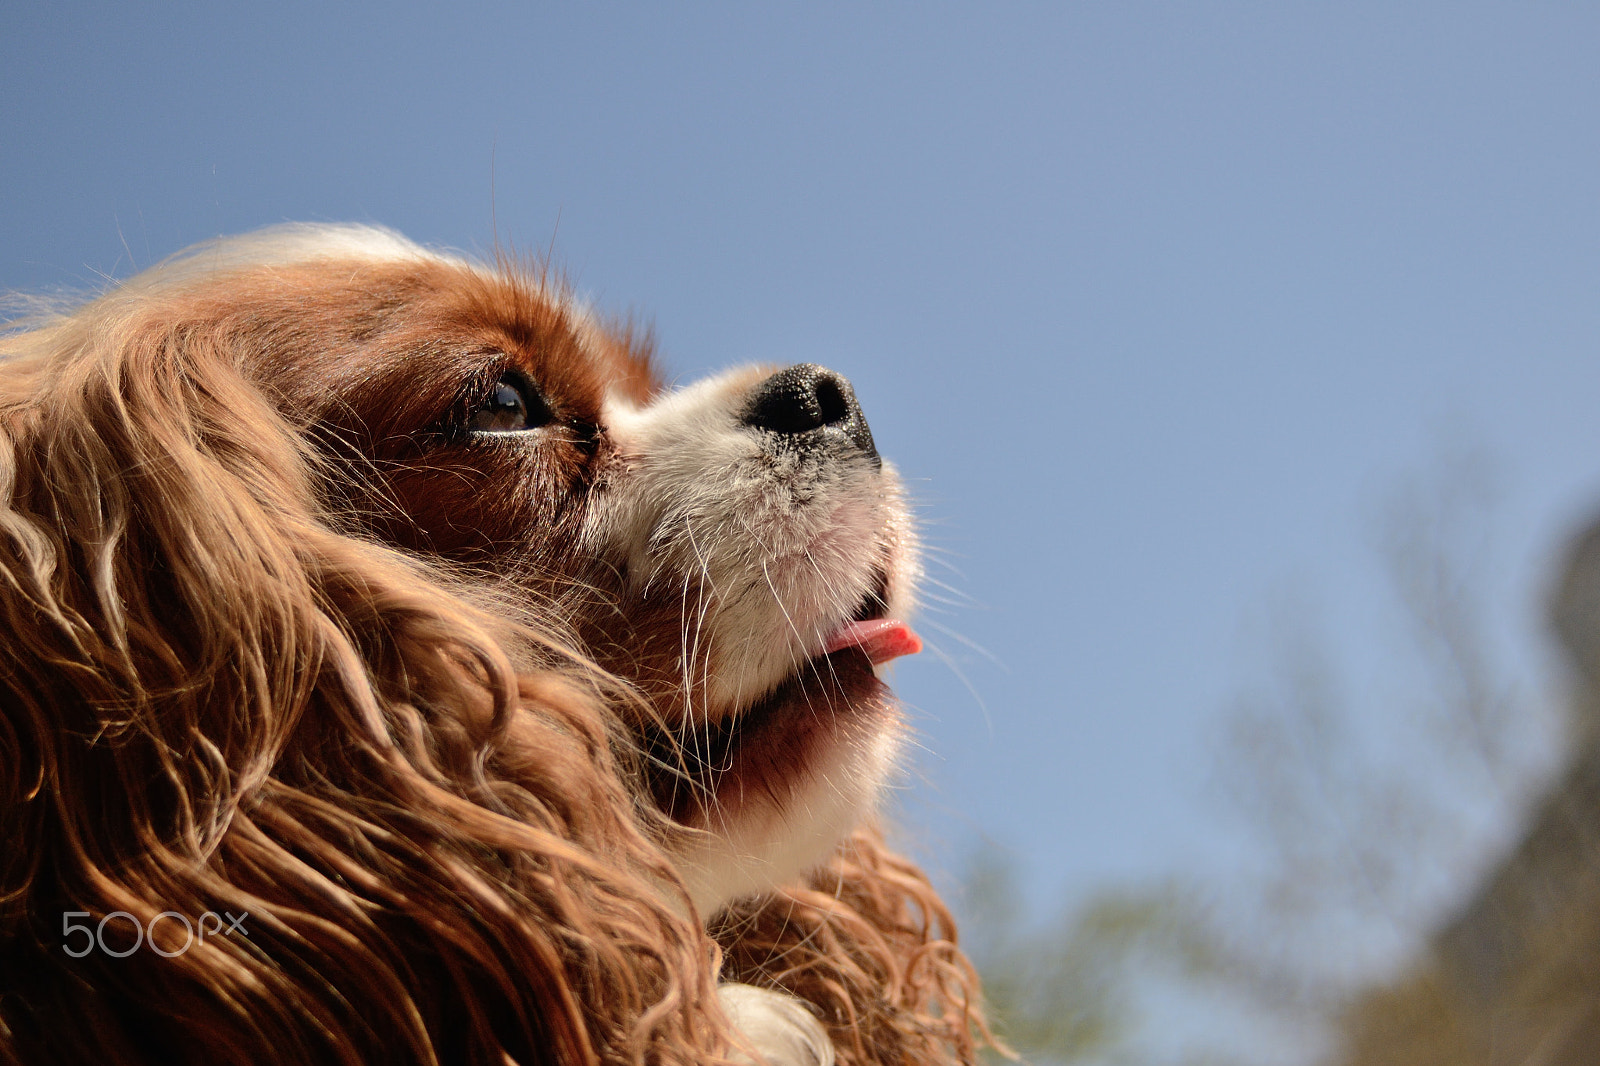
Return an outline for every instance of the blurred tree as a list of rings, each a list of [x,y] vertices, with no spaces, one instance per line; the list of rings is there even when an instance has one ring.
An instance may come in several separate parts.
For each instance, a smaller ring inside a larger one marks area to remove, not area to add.
[[[966,884],[965,932],[985,981],[985,992],[1000,1024],[1000,1035],[1029,1062],[1069,1064],[1122,1061],[1139,1026],[1136,996],[1141,966],[1155,960],[1163,963],[1196,952],[1185,971],[1200,975],[1211,968],[1204,943],[1190,942],[1190,933],[1202,927],[1192,919],[1191,901],[1176,885],[1151,889],[1107,891],[1080,908],[1057,915],[1042,927],[1029,921],[1020,897],[1016,865],[993,846],[981,849],[972,860]]]
[[[1493,554],[1495,480],[1482,456],[1460,452],[1394,491],[1379,514],[1379,555],[1401,619],[1384,676],[1355,695],[1303,601],[1288,600],[1273,611],[1268,672],[1234,701],[1220,747],[1217,781],[1254,841],[1253,860],[1224,885],[1181,876],[1162,885],[1114,888],[1040,929],[1022,918],[1011,869],[990,853],[975,861],[969,887],[977,954],[1006,1037],[1030,1061],[1070,1063],[1148,1062],[1148,1034],[1164,1023],[1140,1007],[1160,987],[1199,1003],[1229,1002],[1247,1029],[1268,1026],[1293,1035],[1264,1058],[1260,1033],[1221,1041],[1222,1050],[1187,1047],[1175,1053],[1181,1062],[1346,1061],[1363,1065],[1525,1062],[1477,1056],[1482,1031],[1463,1010],[1460,989],[1468,948],[1451,955],[1439,949],[1478,904],[1474,943],[1506,953],[1493,934],[1497,903],[1481,903],[1496,882],[1495,861],[1515,850],[1519,832],[1549,816],[1537,803],[1557,763],[1574,751],[1562,703],[1515,679],[1508,626],[1489,609],[1502,568]],[[1600,623],[1600,576],[1593,596],[1560,609]],[[1571,838],[1547,846],[1583,865]],[[1593,823],[1600,826],[1600,780],[1598,775]],[[1600,575],[1600,539],[1596,533],[1593,575]]]
[[[1600,728],[1600,523],[1594,523],[1574,543],[1565,560],[1552,605],[1552,620],[1574,670],[1570,742],[1565,747],[1565,768],[1533,805],[1514,843],[1432,938],[1401,978],[1359,995],[1344,1016],[1347,1045],[1344,1061],[1352,1066],[1421,1066],[1447,1062],[1455,1066],[1588,1066],[1600,1060]]]

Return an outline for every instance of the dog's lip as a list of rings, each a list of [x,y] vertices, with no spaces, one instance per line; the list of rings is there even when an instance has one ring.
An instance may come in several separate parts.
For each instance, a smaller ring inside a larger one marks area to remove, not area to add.
[[[900,657],[922,651],[922,641],[918,634],[904,621],[890,618],[876,618],[867,620],[851,621],[842,625],[827,638],[822,654],[829,654],[851,647],[859,647],[875,667]]]
[[[817,751],[853,729],[852,722],[879,714],[893,704],[865,646],[848,642],[838,649],[808,659],[777,687],[750,707],[694,730],[651,736],[653,753],[650,788],[659,808],[677,823],[705,826],[715,809],[726,813],[757,794],[779,796],[788,787],[785,782],[808,770]],[[885,631],[897,627],[909,630],[903,623],[892,623]]]
[[[662,810],[677,821],[690,822],[705,814],[707,802],[723,806],[742,790],[743,767],[781,756],[780,763],[791,768],[805,762],[805,754],[819,743],[817,736],[850,728],[846,723],[855,717],[881,712],[888,694],[875,668],[893,660],[922,651],[922,639],[905,620],[887,616],[887,578],[882,574],[851,616],[838,622],[814,650],[774,687],[752,703],[705,717],[699,726],[657,735],[649,747],[666,744],[652,761],[660,769],[651,787]]]
[[[852,614],[828,634],[819,653],[826,656],[847,648],[860,648],[875,667],[905,655],[916,654],[922,650],[922,639],[905,621],[888,616],[889,574],[881,568],[876,571],[873,584]]]

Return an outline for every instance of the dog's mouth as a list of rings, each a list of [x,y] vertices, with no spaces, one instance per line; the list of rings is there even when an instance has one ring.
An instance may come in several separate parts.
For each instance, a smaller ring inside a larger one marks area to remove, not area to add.
[[[887,617],[888,605],[888,576],[880,571],[873,590],[866,595],[851,617],[828,637],[822,651],[826,655],[852,647],[860,648],[875,667],[899,657],[920,652],[922,645],[920,637],[903,621]]]
[[[893,712],[893,699],[874,668],[922,649],[921,639],[905,621],[887,616],[886,577],[881,577],[854,612],[828,635],[818,653],[806,660],[764,697],[711,723],[689,722],[677,730],[657,730],[647,740],[649,786],[661,810],[682,824],[703,824],[713,811],[724,817],[753,797],[783,802],[783,791],[809,772],[817,751],[850,730],[874,731],[882,717]]]

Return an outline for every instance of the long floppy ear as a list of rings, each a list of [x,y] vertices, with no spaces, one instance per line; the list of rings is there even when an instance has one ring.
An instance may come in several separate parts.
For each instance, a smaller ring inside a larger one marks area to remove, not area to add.
[[[318,513],[318,468],[303,443],[239,369],[232,332],[197,298],[112,295],[66,318],[0,339],[0,1062],[280,1063],[697,1063],[725,1061],[727,1026],[714,1001],[715,947],[684,917],[674,874],[634,823],[603,710],[582,686],[555,672],[518,676],[495,623],[418,562],[331,529]]]

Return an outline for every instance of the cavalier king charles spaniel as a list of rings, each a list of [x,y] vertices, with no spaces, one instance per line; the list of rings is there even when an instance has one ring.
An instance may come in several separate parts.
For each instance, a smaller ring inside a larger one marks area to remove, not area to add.
[[[676,392],[663,387],[639,330],[595,317],[542,268],[502,256],[489,265],[423,249],[379,228],[294,225],[199,246],[76,307],[33,310],[0,338],[0,1062],[47,1063],[913,1064],[971,1062],[986,1033],[972,969],[956,947],[951,917],[917,867],[886,848],[871,822],[905,727],[875,668],[920,646],[906,619],[919,559],[904,496],[845,377],[816,365],[736,370]]]

